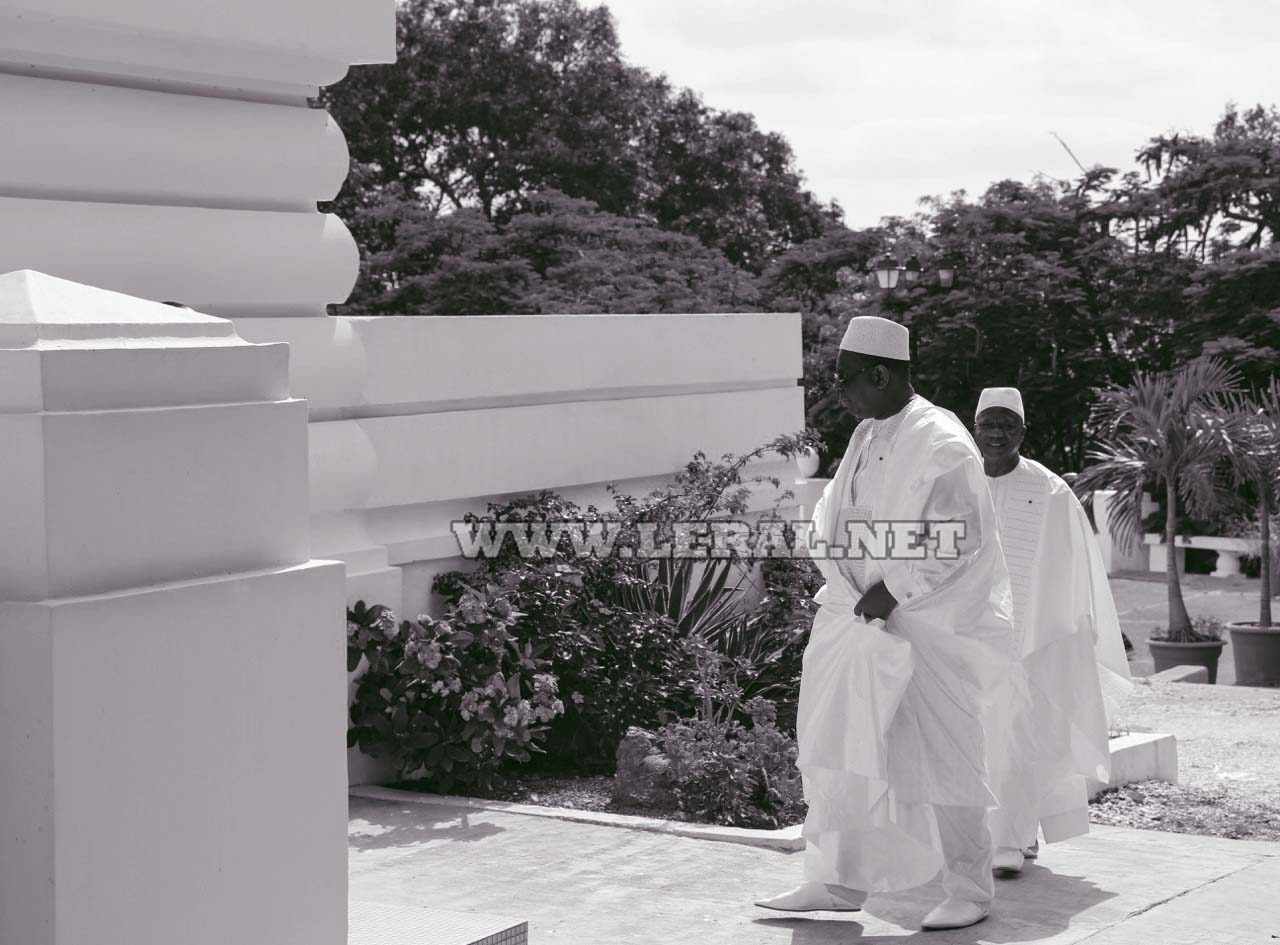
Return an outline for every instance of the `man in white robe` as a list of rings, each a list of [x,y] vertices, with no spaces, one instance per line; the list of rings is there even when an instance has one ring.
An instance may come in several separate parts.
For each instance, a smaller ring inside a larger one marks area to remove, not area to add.
[[[1017,646],[1024,672],[1009,679],[1025,681],[1025,686],[1007,684],[988,721],[989,766],[1000,808],[992,813],[991,829],[997,847],[994,868],[1013,874],[1038,853],[1038,832],[1051,844],[1089,831],[1086,779],[1110,780],[1108,730],[1116,708],[1131,688],[1122,635],[1101,556],[1086,513],[1065,481],[1019,452],[1025,432],[1025,413],[1020,392],[1014,388],[987,388],[980,396],[975,419],[975,436],[982,454],[997,514],[1002,545],[1011,578]]]
[[[923,920],[927,929],[962,928],[987,916],[994,891],[988,809],[996,804],[988,779],[983,719],[1004,675],[1015,668],[1009,584],[979,450],[956,416],[915,395],[909,380],[908,329],[882,318],[861,317],[851,320],[835,370],[849,411],[864,419],[856,429],[840,467],[815,510],[807,540],[826,581],[803,662],[797,726],[800,768],[807,802],[805,884],[757,905],[787,911],[856,911],[870,893],[899,891],[923,884],[942,872],[945,900]],[[893,521],[906,530],[889,535],[889,555],[857,557],[866,544],[875,549]],[[834,558],[836,546],[849,547],[849,559]],[[816,541],[833,548],[829,559]]]

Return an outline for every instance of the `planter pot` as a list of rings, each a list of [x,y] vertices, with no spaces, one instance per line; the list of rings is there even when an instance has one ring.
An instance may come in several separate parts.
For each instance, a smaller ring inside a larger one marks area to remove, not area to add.
[[[806,480],[810,479],[817,473],[820,462],[820,456],[816,449],[810,448],[796,455],[795,462],[799,477]]]
[[[1233,622],[1228,624],[1231,635],[1237,685],[1268,687],[1280,686],[1280,624],[1265,629],[1252,622]]]
[[[1210,684],[1216,683],[1218,661],[1226,641],[1182,643],[1153,640],[1148,640],[1148,645],[1154,661],[1156,673],[1179,665],[1202,666],[1208,670],[1208,680]]]

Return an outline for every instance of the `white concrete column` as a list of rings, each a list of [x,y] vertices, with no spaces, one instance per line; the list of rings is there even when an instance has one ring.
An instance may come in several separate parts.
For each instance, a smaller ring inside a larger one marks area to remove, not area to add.
[[[348,173],[348,151],[342,131],[324,111],[310,106],[320,87],[341,81],[351,64],[389,62],[395,58],[395,0],[0,0],[0,127],[7,130],[0,162],[0,272],[29,269],[155,301],[177,300],[205,313],[234,319],[240,336],[252,342],[289,342],[293,367],[292,390],[314,409],[335,409],[355,400],[367,381],[363,349],[345,321],[327,316],[326,305],[345,301],[358,275],[358,248],[338,217],[317,213],[317,202],[334,198]],[[348,563],[355,593],[399,601],[399,573],[356,521],[319,522],[317,546]],[[348,460],[332,436],[318,435],[312,455],[322,507],[335,494],[352,494],[352,475],[364,475],[371,451]]]
[[[1141,538],[1130,548],[1125,548],[1116,538],[1111,521],[1112,507],[1115,500],[1115,490],[1100,490],[1093,493],[1094,520],[1097,530],[1097,539],[1107,573],[1114,574],[1120,571],[1144,571],[1150,569],[1146,547],[1141,542]],[[1144,494],[1142,512],[1145,517],[1151,513],[1149,498]]]
[[[0,939],[6,945],[342,945],[346,940],[345,620],[342,565],[309,560],[307,415],[304,402],[289,398],[287,345],[249,345],[225,320],[25,271],[0,276],[0,614]]]
[[[1146,546],[1149,553],[1149,563],[1148,570],[1154,573],[1167,573],[1169,565],[1169,549],[1167,545],[1162,543],[1153,543]],[[1179,574],[1185,574],[1185,560],[1186,550],[1185,546],[1175,546],[1173,553],[1176,557],[1176,566]]]
[[[1237,552],[1228,550],[1218,550],[1218,556],[1215,569],[1211,574],[1215,577],[1234,577],[1241,575],[1241,554]]]

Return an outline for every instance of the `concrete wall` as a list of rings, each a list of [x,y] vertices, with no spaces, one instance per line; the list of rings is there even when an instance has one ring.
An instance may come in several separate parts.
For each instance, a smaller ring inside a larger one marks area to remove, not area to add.
[[[309,402],[313,550],[347,564],[352,599],[363,597],[413,612],[427,607],[430,577],[456,562],[448,522],[500,496],[547,487],[587,500],[601,497],[606,480],[641,490],[680,467],[695,452],[743,451],[803,425],[799,323],[796,315],[568,316],[467,319],[334,319],[325,305],[344,301],[356,279],[359,253],[341,221],[314,208],[337,193],[347,172],[347,151],[342,132],[324,112],[306,106],[319,86],[339,81],[351,64],[394,58],[393,0],[226,0],[217,4],[175,0],[48,0],[35,12],[26,0],[0,0],[0,127],[24,130],[8,137],[0,167],[0,272],[28,269],[145,298],[181,301],[202,312],[231,318],[242,338],[290,344],[291,392]]]
[[[327,554],[347,562],[351,596],[390,603],[408,614],[427,610],[430,577],[459,563],[449,523],[506,496],[551,488],[582,504],[608,502],[603,484],[616,480],[621,490],[643,494],[684,465],[698,449],[712,456],[749,451],[779,434],[803,428],[799,321],[796,315],[632,316],[331,319],[318,339],[310,320],[238,319],[237,327],[246,338],[291,340],[294,384],[310,403],[313,542]],[[795,478],[794,466],[775,462],[758,467],[753,473],[779,472],[788,483]],[[771,507],[777,496],[763,491],[757,504]]]
[[[356,64],[394,58],[394,0],[52,0],[0,0],[0,127],[9,128],[0,162],[0,271],[32,270],[146,299],[178,301],[232,321],[240,337],[252,342],[288,342],[290,390],[308,409],[311,553],[346,564],[348,598],[382,602],[410,615],[429,609],[432,576],[460,564],[448,523],[503,497],[547,487],[583,503],[605,501],[604,484],[614,479],[625,492],[644,492],[681,467],[696,451],[741,453],[804,425],[798,315],[592,316],[349,319],[328,317],[325,306],[345,300],[357,276],[358,250],[342,222],[314,208],[338,192],[348,167],[342,130],[306,101]],[[262,471],[249,464],[235,473],[234,490],[259,490]],[[793,480],[793,466],[758,468]],[[195,390],[208,379],[195,371],[183,381]],[[757,506],[773,507],[775,497],[761,494]],[[299,496],[281,497],[280,515]]]

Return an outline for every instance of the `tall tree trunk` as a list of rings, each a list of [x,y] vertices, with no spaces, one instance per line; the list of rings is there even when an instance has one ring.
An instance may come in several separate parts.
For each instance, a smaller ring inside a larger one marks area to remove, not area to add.
[[[1272,590],[1271,580],[1272,572],[1270,521],[1271,511],[1267,489],[1267,484],[1263,483],[1261,491],[1261,518],[1260,529],[1261,545],[1260,549],[1261,569],[1261,594],[1259,624],[1264,627],[1270,627],[1272,622],[1271,604]]]
[[[1167,562],[1166,577],[1169,617],[1169,640],[1177,642],[1180,635],[1190,630],[1191,623],[1181,592],[1177,562],[1176,532],[1175,487],[1172,476],[1166,480],[1166,510],[1165,539],[1167,550]]]

